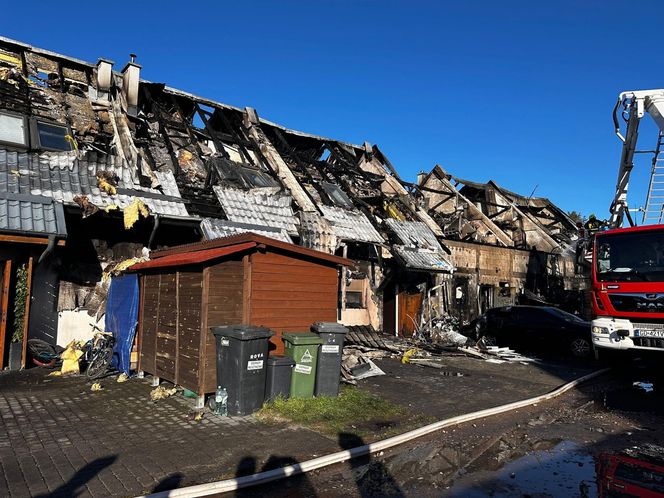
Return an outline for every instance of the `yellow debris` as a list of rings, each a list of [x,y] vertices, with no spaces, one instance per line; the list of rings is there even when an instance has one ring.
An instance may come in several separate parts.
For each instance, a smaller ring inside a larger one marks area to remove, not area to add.
[[[152,401],[157,401],[171,396],[177,392],[177,390],[175,387],[168,389],[162,386],[159,386],[150,392],[150,397]]]
[[[128,379],[128,375],[125,373],[123,373],[119,375],[116,381],[118,383],[122,383],[127,381]]]
[[[65,135],[65,140],[67,140],[72,146],[73,150],[78,150],[78,144],[74,137],[70,135]]]
[[[131,204],[124,209],[124,228],[128,229],[132,228],[141,215],[144,217],[149,217],[149,211],[146,205],[139,199],[135,199]]]
[[[53,371],[48,374],[49,377],[57,377],[62,376],[62,372],[60,371]]]
[[[188,166],[191,162],[192,161],[194,156],[193,155],[190,151],[183,149],[181,149],[178,154],[178,161],[181,166]]]
[[[118,263],[112,268],[107,270],[102,273],[102,281],[105,282],[109,280],[112,276],[117,275],[121,273],[135,264],[146,261],[146,258],[129,258]]]
[[[100,391],[103,389],[102,385],[98,382],[96,382],[92,384],[90,390],[94,392],[99,391]]]
[[[114,211],[120,209],[118,208],[120,207],[115,204],[111,204],[104,206],[102,209],[106,212]]]
[[[0,53],[0,61],[8,62],[9,63],[19,67],[20,68],[22,68],[22,63],[21,59],[18,58],[10,55],[6,53]]]
[[[109,194],[110,195],[116,195],[117,191],[116,187],[109,183],[107,179],[103,177],[98,177],[98,187],[103,191]]]
[[[384,204],[384,208],[387,213],[390,217],[399,221],[405,221],[405,217],[403,214],[394,203],[385,201]]]
[[[416,348],[412,348],[408,350],[404,353],[404,354],[401,361],[403,364],[409,363],[412,356],[413,356],[420,351]]]
[[[80,374],[79,365],[79,360],[83,353],[80,349],[77,341],[71,341],[61,355],[63,362],[61,369],[61,375]]]

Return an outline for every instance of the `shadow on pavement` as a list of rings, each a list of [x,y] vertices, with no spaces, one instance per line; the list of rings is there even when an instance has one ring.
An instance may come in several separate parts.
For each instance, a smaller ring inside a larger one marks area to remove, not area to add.
[[[367,454],[353,459],[349,461],[354,479],[359,493],[361,497],[394,496],[401,497],[405,496],[396,481],[385,467],[381,461],[371,459],[371,455]],[[364,439],[354,434],[348,433],[340,433],[338,437],[339,446],[343,449],[348,450],[365,445]]]
[[[306,474],[300,474],[286,478],[285,472],[283,472],[284,479],[275,481],[262,485],[240,489],[235,492],[235,498],[244,497],[243,498],[264,496],[277,497],[300,497],[315,498],[317,495],[314,488]],[[299,461],[292,457],[287,456],[271,455],[259,471],[257,471],[257,463],[255,457],[244,457],[237,466],[235,476],[237,478],[248,476],[260,472],[264,472],[290,466],[299,466]]]
[[[184,477],[181,473],[177,472],[170,475],[164,478],[153,488],[151,492],[153,493],[172,490],[178,488]]]
[[[101,470],[111,465],[117,460],[117,455],[99,458],[87,464],[75,473],[71,479],[56,489],[51,493],[41,495],[37,498],[50,498],[63,496],[77,496],[85,493],[83,489],[84,485],[98,474]]]

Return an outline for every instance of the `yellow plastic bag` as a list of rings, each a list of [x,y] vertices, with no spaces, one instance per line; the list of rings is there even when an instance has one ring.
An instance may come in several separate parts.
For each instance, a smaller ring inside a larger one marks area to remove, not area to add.
[[[76,374],[80,374],[79,364],[79,360],[84,353],[79,349],[76,341],[71,341],[61,355],[63,362],[61,372],[63,375]]]

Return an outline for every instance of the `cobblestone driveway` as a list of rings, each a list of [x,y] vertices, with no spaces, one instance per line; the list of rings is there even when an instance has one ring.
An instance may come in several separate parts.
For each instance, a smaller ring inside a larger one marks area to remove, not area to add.
[[[118,384],[113,377],[101,381],[105,389],[91,393],[90,386],[81,378],[45,377],[45,371],[34,369],[25,372],[0,374],[0,496],[132,496],[142,493],[198,483],[235,475],[237,462],[255,459],[258,468],[269,457],[272,449],[279,448],[280,455],[302,460],[319,451],[335,451],[335,442],[309,431],[262,425],[251,417],[221,418],[208,413],[201,421],[190,420],[192,401],[178,395],[156,402],[149,400],[150,385],[147,380],[134,379]]]

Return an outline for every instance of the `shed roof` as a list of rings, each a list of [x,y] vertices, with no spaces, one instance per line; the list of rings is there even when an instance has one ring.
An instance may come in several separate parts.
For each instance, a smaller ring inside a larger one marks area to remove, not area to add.
[[[191,252],[182,252],[136,264],[130,267],[130,271],[162,268],[201,263],[253,248],[257,245],[254,241],[230,246],[222,247]]]
[[[158,260],[173,255],[185,253],[193,253],[218,248],[233,246],[250,242],[257,246],[264,246],[274,248],[286,252],[300,255],[343,266],[352,266],[354,261],[345,258],[284,242],[250,232],[196,243],[177,246],[152,252],[151,255],[152,260]],[[136,268],[139,265],[134,265],[132,269]]]

